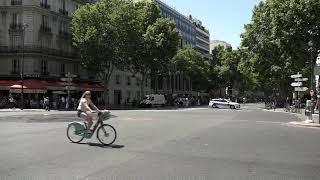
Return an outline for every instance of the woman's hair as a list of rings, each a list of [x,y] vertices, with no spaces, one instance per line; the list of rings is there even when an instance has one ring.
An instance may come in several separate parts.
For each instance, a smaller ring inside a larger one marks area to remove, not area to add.
[[[91,92],[89,91],[85,91],[81,97],[82,98],[80,99],[85,98],[86,95],[91,95]]]

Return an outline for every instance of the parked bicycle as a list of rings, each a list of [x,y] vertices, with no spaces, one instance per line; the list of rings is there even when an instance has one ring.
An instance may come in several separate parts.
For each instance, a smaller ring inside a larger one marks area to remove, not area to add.
[[[99,112],[98,115],[98,120],[94,127],[92,134],[88,132],[88,127],[86,122],[79,122],[77,121],[69,123],[67,130],[67,136],[70,141],[74,143],[79,143],[84,139],[91,139],[96,131],[97,140],[104,145],[109,145],[113,144],[116,140],[117,136],[117,132],[113,126],[105,123],[103,123],[111,118],[110,113],[108,112],[103,113]]]

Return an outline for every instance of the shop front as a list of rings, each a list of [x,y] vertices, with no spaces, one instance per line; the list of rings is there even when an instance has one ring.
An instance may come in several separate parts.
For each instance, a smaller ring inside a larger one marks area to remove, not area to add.
[[[94,100],[97,104],[101,105],[102,96],[103,88],[100,84],[96,83],[72,83],[72,85],[68,87],[65,86],[64,82],[55,81],[35,80],[28,79],[23,81],[23,88],[21,85],[21,80],[0,80],[0,108],[6,108],[8,103],[9,96],[13,98],[16,104],[17,108],[21,101],[21,93],[22,89],[23,89],[25,108],[43,108],[43,101],[44,97],[49,97],[51,108],[64,110],[67,109],[75,109],[78,103],[78,101],[84,91],[92,91],[93,96]]]

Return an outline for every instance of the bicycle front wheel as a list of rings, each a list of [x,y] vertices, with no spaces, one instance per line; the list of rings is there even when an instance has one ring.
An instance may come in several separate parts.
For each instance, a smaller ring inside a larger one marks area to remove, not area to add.
[[[110,125],[106,124],[103,124],[105,125],[100,126],[98,130],[97,131],[97,138],[100,142],[101,143],[104,145],[110,145],[114,143],[117,137],[117,133],[114,127]]]
[[[84,132],[78,132],[79,130],[78,131],[75,125],[69,125],[67,129],[67,136],[70,141],[74,143],[80,143],[84,138]]]

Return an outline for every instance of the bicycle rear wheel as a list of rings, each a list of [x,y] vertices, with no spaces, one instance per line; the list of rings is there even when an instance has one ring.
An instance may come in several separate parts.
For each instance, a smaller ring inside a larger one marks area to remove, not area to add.
[[[70,141],[74,143],[80,143],[84,138],[85,132],[83,131],[84,132],[79,132],[79,130],[77,130],[76,126],[71,124],[71,125],[68,126],[67,131],[67,136]]]
[[[110,145],[114,143],[117,137],[117,133],[114,127],[110,125],[106,124],[105,124],[101,126],[100,126],[97,131],[97,138],[100,142],[101,143],[104,145]]]

